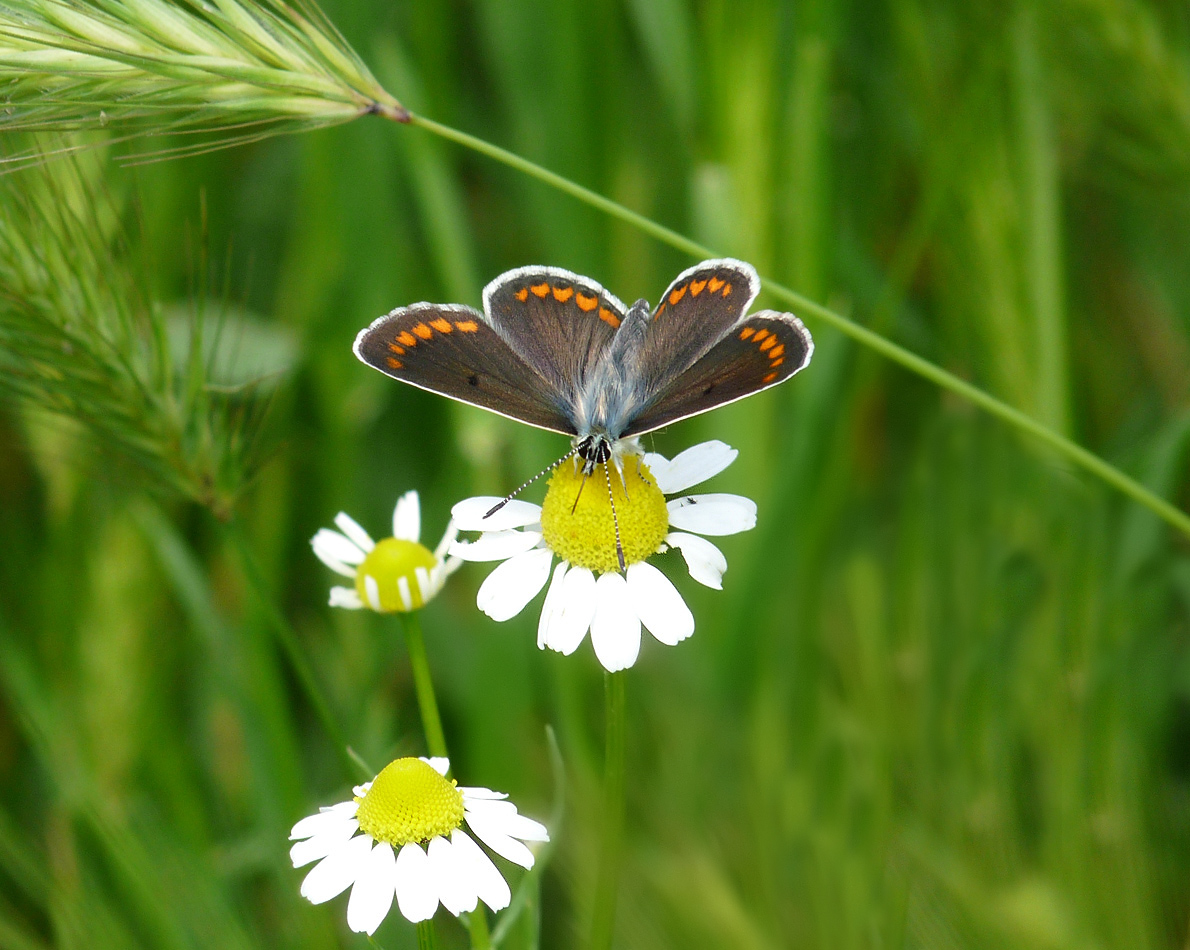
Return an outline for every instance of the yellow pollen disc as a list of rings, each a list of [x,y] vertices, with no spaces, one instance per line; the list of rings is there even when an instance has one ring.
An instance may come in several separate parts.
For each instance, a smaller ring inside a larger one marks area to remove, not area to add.
[[[606,573],[619,570],[612,510],[609,500],[606,465],[597,466],[584,485],[581,467],[564,462],[552,474],[543,506],[541,520],[544,539],[553,552],[573,565],[587,568],[597,573]],[[627,457],[623,463],[623,482],[614,465],[609,469],[625,564],[642,561],[657,552],[668,532],[669,525],[665,498],[647,467],[635,457]]]
[[[359,595],[367,606],[376,609],[368,589],[368,577],[374,581],[381,610],[385,612],[404,611],[421,608],[425,601],[416,568],[424,568],[426,577],[435,566],[434,554],[419,543],[393,538],[387,538],[378,542],[357,569],[355,586]],[[406,606],[401,591],[406,584],[411,604]]]
[[[452,781],[448,781],[428,764],[416,758],[408,757],[393,761],[380,772],[362,799],[357,798],[358,806],[357,817],[361,830],[376,840],[399,846],[412,842],[423,842],[437,836],[447,836],[462,824],[464,813],[463,798]]]

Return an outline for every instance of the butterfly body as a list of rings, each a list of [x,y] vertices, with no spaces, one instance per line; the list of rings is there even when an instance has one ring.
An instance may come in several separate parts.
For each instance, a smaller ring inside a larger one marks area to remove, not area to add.
[[[642,299],[628,307],[591,279],[552,267],[524,267],[500,275],[483,290],[484,312],[458,305],[416,304],[394,310],[358,334],[354,349],[359,359],[398,380],[546,429],[570,435],[587,471],[636,445],[633,437],[777,385],[807,365],[814,349],[810,334],[795,316],[771,311],[745,314],[760,288],[755,270],[741,261],[709,260],[686,270],[673,281],[654,310]]]

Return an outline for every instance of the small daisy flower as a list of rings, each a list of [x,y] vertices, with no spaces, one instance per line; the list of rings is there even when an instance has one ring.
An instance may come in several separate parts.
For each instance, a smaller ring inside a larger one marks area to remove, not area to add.
[[[453,915],[475,910],[479,899],[495,912],[510,905],[510,887],[494,863],[463,828],[463,824],[493,852],[527,869],[534,865],[534,855],[524,843],[549,841],[546,826],[519,814],[506,795],[486,788],[459,787],[445,777],[450,768],[448,758],[404,758],[393,761],[370,782],[354,788],[354,799],[324,808],[298,822],[292,829],[290,857],[296,869],[318,860],[301,885],[301,894],[315,904],[326,902],[351,887],[346,919],[352,931],[373,934],[389,912],[394,898],[403,917],[414,923],[432,918],[440,902]]]
[[[693,634],[694,618],[675,586],[647,559],[672,547],[681,551],[693,579],[718,590],[728,563],[718,548],[700,535],[728,535],[751,529],[756,523],[756,503],[745,497],[728,494],[685,495],[685,490],[722,472],[739,454],[720,440],[693,445],[670,461],[655,453],[640,454],[634,440],[628,440],[607,473],[602,465],[585,480],[578,463],[563,462],[553,471],[543,506],[513,499],[490,517],[485,516],[501,499],[486,497],[469,498],[455,505],[451,514],[461,530],[485,532],[476,540],[454,542],[449,553],[467,561],[503,561],[480,586],[476,605],[494,620],[503,621],[517,615],[549,581],[538,627],[538,645],[569,655],[576,650],[590,630],[593,649],[604,668],[612,672],[633,666],[640,649],[642,624],[661,644],[674,645]],[[607,488],[609,474],[626,571],[619,571],[615,524]]]
[[[420,508],[417,491],[410,491],[398,499],[393,514],[393,536],[377,542],[351,517],[341,511],[334,520],[339,531],[321,528],[311,540],[314,553],[330,569],[353,580],[353,587],[332,586],[329,599],[330,606],[351,609],[369,608],[379,612],[407,612],[421,608],[440,591],[447,577],[462,563],[454,557],[444,557],[458,533],[452,521],[434,552],[420,544]]]

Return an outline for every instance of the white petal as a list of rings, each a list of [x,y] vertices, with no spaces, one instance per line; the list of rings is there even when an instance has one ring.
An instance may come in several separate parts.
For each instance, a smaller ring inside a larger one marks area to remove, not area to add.
[[[393,538],[415,542],[420,541],[420,509],[418,493],[414,491],[409,491],[400,497],[395,506],[393,516]]]
[[[644,461],[654,476],[661,491],[666,494],[681,492],[718,474],[733,463],[739,452],[717,439],[690,447],[670,461],[654,453],[645,454]]]
[[[541,507],[531,503],[515,499],[510,501],[489,517],[485,517],[490,510],[505,499],[492,496],[478,496],[460,501],[452,509],[452,516],[461,530],[474,531],[498,531],[530,525],[540,521]]]
[[[372,848],[373,839],[365,834],[361,834],[340,845],[309,872],[301,886],[301,894],[314,904],[319,904],[329,900],[341,893],[354,882],[359,871]]]
[[[365,605],[355,589],[339,586],[335,586],[330,589],[329,606],[347,609],[362,609]]]
[[[639,652],[641,636],[641,623],[629,599],[625,577],[617,573],[606,573],[597,580],[596,609],[591,625],[592,645],[599,660],[606,670],[613,672],[630,667],[634,664]]]
[[[378,583],[372,575],[365,573],[364,580],[366,599],[367,604],[375,611],[381,611],[381,603],[379,593]]]
[[[463,872],[469,875],[480,899],[493,911],[502,910],[510,904],[511,892],[506,881],[486,853],[461,829],[455,829],[452,834],[451,843],[454,848],[457,865]]]
[[[453,846],[447,838],[438,835],[429,841],[428,852],[430,870],[435,880],[439,898],[444,907],[457,917],[459,913],[473,911],[477,905],[478,895],[472,876],[459,868]]]
[[[350,838],[358,828],[358,822],[354,818],[339,821],[305,840],[298,841],[290,848],[290,858],[294,868],[298,868],[327,856]]]
[[[435,559],[441,562],[456,539],[458,534],[458,528],[453,519],[449,521],[443,536],[434,552]]]
[[[354,817],[358,806],[352,801],[339,804],[335,806],[322,808],[318,813],[306,817],[297,822],[290,831],[290,840],[297,840],[311,837],[322,833],[350,820]]]
[[[534,861],[533,853],[522,843],[504,833],[501,829],[501,821],[473,812],[465,812],[465,821],[472,831],[493,851],[503,857],[527,869],[532,868]]]
[[[526,841],[549,841],[548,831],[543,824],[518,813],[516,806],[511,801],[493,800],[474,800],[469,802],[465,801],[466,813],[479,815],[491,821],[497,830],[509,836]]]
[[[497,566],[482,584],[477,594],[477,607],[494,620],[505,621],[517,615],[542,588],[549,577],[553,553],[546,548],[533,550],[516,556]]]
[[[396,866],[392,846],[386,842],[379,842],[363,864],[352,890],[347,909],[347,923],[352,931],[372,935],[390,910],[395,895],[396,877]]]
[[[541,532],[511,530],[485,532],[475,541],[456,541],[449,549],[450,555],[464,561],[477,562],[496,560],[503,560],[532,549],[542,538]]]
[[[469,800],[503,800],[508,798],[507,793],[497,792],[485,787],[465,787],[459,786],[458,790],[464,797],[465,806]]]
[[[450,762],[448,757],[419,757],[419,759],[429,765],[441,775],[445,777],[450,768]]]
[[[646,562],[637,562],[627,568],[627,585],[630,599],[637,615],[645,627],[660,642],[672,646],[690,636],[694,631],[694,617],[675,586],[660,570]]]
[[[708,587],[718,590],[722,590],[722,576],[727,568],[727,561],[721,551],[711,542],[699,536],[680,532],[671,532],[666,538],[666,543],[680,550],[685,560],[692,578]]]
[[[327,566],[338,573],[351,577],[355,576],[354,566],[362,562],[367,554],[338,532],[323,528],[319,530],[311,540],[311,545],[316,556]]]
[[[407,612],[413,610],[413,603],[408,575],[402,574],[397,577],[397,583],[398,593],[405,611]],[[370,597],[372,588],[370,583],[373,579],[369,576],[365,576],[365,581]]]
[[[588,568],[571,568],[565,579],[546,638],[546,646],[565,655],[571,655],[582,642],[590,626],[596,610],[596,582],[593,574]]]
[[[403,917],[414,923],[431,918],[437,908],[438,898],[430,872],[428,857],[418,844],[410,843],[404,845],[397,856],[395,886],[398,905]]]
[[[706,535],[718,536],[738,533],[755,527],[757,508],[755,502],[742,496],[731,494],[707,494],[703,495],[682,496],[668,502],[669,521],[673,527]]]
[[[537,643],[539,649],[544,649],[548,642],[548,630],[555,612],[559,607],[559,598],[568,566],[568,562],[562,559],[554,569],[551,582],[547,591],[539,620]]]
[[[336,515],[334,521],[339,530],[365,553],[371,552],[375,545],[369,534],[353,519],[343,511]]]

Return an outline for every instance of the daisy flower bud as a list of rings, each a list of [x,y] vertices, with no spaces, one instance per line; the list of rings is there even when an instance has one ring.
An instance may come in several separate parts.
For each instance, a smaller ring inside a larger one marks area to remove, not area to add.
[[[502,561],[480,586],[477,606],[498,622],[514,617],[549,583],[539,622],[538,646],[573,654],[590,630],[593,649],[603,666],[610,672],[633,666],[639,653],[642,625],[660,642],[672,646],[694,633],[694,618],[676,587],[648,559],[673,547],[681,551],[693,579],[720,590],[727,562],[715,544],[698,535],[728,535],[751,529],[756,523],[756,504],[748,498],[726,494],[685,495],[686,490],[726,469],[739,453],[721,441],[711,441],[691,447],[670,461],[657,453],[635,454],[630,442],[621,457],[585,476],[577,464],[563,461],[552,474],[543,506],[514,500],[487,515],[502,499],[486,497],[469,498],[455,505],[452,514],[461,531],[483,531],[477,540],[454,542],[449,554],[467,561]]]
[[[314,553],[330,569],[353,580],[352,588],[337,586],[330,589],[330,606],[352,609],[368,608],[380,612],[407,612],[421,608],[440,591],[446,579],[462,563],[456,558],[444,556],[457,535],[454,523],[450,523],[436,549],[431,551],[420,543],[420,508],[417,491],[409,491],[398,500],[393,513],[393,536],[374,542],[367,532],[347,514],[340,512],[334,520],[339,531],[321,528],[311,540]]]
[[[496,854],[527,869],[534,865],[534,853],[523,843],[549,841],[546,826],[519,814],[505,794],[480,787],[460,787],[446,777],[450,767],[447,758],[407,758],[393,760],[370,782],[354,788],[354,799],[324,808],[296,823],[291,832],[291,859],[295,868],[318,862],[301,883],[301,894],[315,904],[326,902],[351,887],[346,920],[353,931],[373,934],[387,915],[395,898],[402,916],[415,923],[432,918],[440,903],[453,915],[474,911],[480,899],[494,912],[510,905],[511,889],[494,863],[463,826]]]

